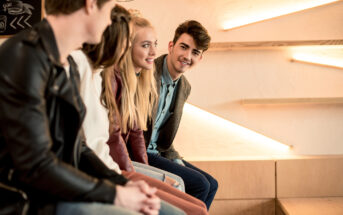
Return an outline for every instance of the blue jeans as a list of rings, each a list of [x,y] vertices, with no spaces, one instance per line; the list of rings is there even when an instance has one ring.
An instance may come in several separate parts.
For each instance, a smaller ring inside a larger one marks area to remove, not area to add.
[[[99,203],[77,202],[61,202],[57,204],[56,215],[92,215],[96,214],[107,215],[140,215],[140,213],[134,212],[127,209],[123,208],[110,204]],[[161,201],[161,208],[158,215],[187,215],[183,211],[176,207],[168,203]]]
[[[213,200],[218,188],[218,184],[217,180],[207,173],[203,171],[189,163],[183,160],[185,166],[176,163],[163,157],[158,154],[148,153],[148,161],[150,165],[164,170],[170,172],[179,176],[184,180],[185,188],[185,192],[203,201],[206,204],[208,211]]]

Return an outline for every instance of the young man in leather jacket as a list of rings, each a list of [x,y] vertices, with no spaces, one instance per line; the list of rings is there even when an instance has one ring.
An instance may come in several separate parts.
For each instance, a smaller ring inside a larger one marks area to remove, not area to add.
[[[68,56],[71,51],[81,47],[83,43],[99,43],[104,30],[111,22],[110,13],[115,4],[115,0],[45,0],[47,18],[29,30],[24,31],[7,40],[0,48],[0,180],[0,184],[12,190],[20,190],[26,193],[30,202],[29,214],[137,214],[136,212],[147,214],[157,214],[160,208],[160,200],[154,195],[155,190],[142,181],[136,182],[129,182],[126,178],[107,168],[93,152],[86,146],[81,128],[85,113],[85,108],[78,91],[79,77],[76,66],[72,59]],[[12,202],[1,202],[2,211],[9,210]],[[1,199],[5,199],[4,193],[0,193]]]

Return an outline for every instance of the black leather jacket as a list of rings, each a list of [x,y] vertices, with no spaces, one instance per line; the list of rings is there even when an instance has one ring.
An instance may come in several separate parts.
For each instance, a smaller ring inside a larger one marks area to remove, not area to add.
[[[70,77],[68,78],[63,67],[59,62],[59,53],[53,32],[48,22],[44,20],[32,29],[23,32],[7,40],[0,48],[0,181],[25,191],[28,195],[31,203],[37,202],[40,206],[45,202],[49,203],[60,201],[81,201],[113,203],[116,189],[114,184],[124,184],[128,181],[122,176],[108,169],[84,142],[81,126],[85,113],[85,108],[78,91],[79,77],[75,63],[69,57],[70,69]]]

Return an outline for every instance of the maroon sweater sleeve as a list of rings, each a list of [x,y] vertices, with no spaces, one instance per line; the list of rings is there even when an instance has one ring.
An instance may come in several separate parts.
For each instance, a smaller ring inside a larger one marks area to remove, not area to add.
[[[131,129],[128,134],[127,142],[130,146],[131,150],[131,158],[135,161],[145,164],[148,164],[148,161],[146,148],[145,141],[144,137],[143,132],[141,129],[135,128],[136,129]]]
[[[127,148],[125,143],[121,135],[121,131],[119,127],[115,127],[117,128],[114,128],[107,143],[109,146],[110,150],[110,154],[114,161],[118,163],[120,169],[128,171],[134,171],[133,165],[129,156]]]

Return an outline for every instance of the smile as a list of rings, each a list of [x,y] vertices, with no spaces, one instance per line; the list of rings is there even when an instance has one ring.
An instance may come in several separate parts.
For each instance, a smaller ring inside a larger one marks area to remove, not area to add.
[[[190,65],[190,62],[182,61],[180,61],[182,65]]]
[[[153,63],[154,61],[154,59],[153,58],[149,58],[145,60],[149,63]]]

